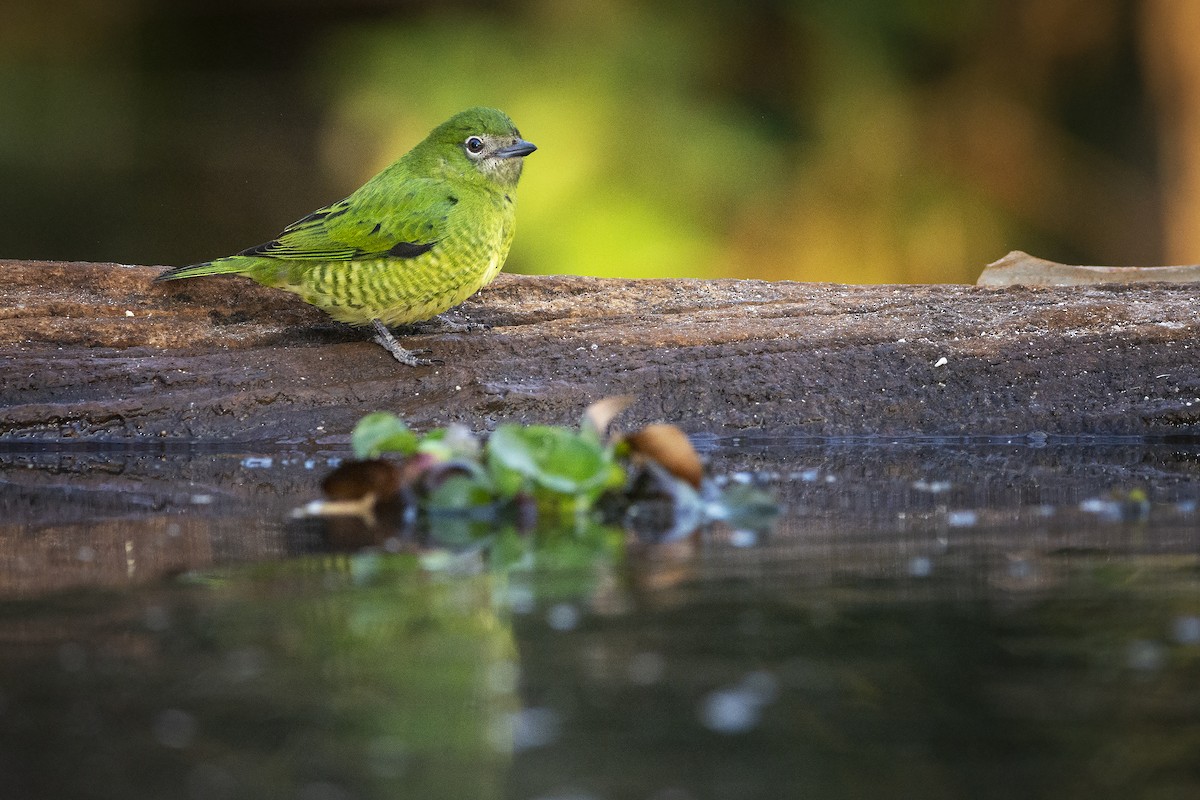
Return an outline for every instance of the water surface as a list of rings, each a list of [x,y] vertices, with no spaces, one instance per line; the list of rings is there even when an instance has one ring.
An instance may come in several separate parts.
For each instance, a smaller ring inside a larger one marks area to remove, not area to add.
[[[1200,560],[1197,556],[1198,447],[1188,444],[1032,440],[1008,442],[704,440],[714,475],[769,484],[788,510],[768,534],[714,527],[693,538],[658,545],[594,524],[567,531],[492,531],[487,537],[383,536],[375,548],[349,551],[288,512],[315,496],[320,478],[345,452],[254,449],[20,448],[0,452],[0,786],[3,798],[617,798],[1194,797],[1200,792]]]

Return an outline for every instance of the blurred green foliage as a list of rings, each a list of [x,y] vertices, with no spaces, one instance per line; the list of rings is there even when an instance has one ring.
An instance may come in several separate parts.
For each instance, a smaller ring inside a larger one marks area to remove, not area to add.
[[[509,270],[640,277],[685,276],[877,282],[973,281],[984,264],[1017,247],[1060,260],[1096,263],[1156,263],[1163,253],[1155,117],[1142,73],[1135,0],[880,0],[719,3],[518,0],[502,3],[395,3],[361,0],[328,3],[75,0],[53,5],[17,0],[0,38],[0,256],[182,264],[222,255],[268,239],[291,220],[354,189],[453,112],[478,103],[504,108],[540,150],[527,161]]]

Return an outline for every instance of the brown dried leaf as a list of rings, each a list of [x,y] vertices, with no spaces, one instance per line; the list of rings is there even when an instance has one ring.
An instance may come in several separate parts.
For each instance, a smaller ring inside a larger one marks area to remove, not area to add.
[[[699,456],[684,432],[675,425],[660,423],[649,425],[625,437],[633,453],[656,462],[673,475],[689,484],[694,488],[699,489],[703,474],[703,466]]]
[[[590,424],[602,438],[612,420],[632,404],[637,398],[633,395],[617,395],[605,397],[590,404],[583,413],[584,425]]]
[[[402,471],[394,462],[382,459],[349,461],[340,466],[327,476],[322,483],[322,489],[327,498],[332,501],[347,501],[358,500],[368,495],[381,499],[393,496],[399,492],[403,481]]]

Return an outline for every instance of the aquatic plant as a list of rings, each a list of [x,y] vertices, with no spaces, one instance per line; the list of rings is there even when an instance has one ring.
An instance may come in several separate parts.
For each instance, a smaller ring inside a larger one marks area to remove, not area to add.
[[[651,424],[630,433],[607,433],[611,420],[631,402],[629,397],[602,399],[587,409],[579,426],[501,424],[488,436],[479,436],[458,423],[417,434],[396,414],[376,411],[361,418],[350,437],[355,459],[338,467],[322,482],[325,499],[308,504],[301,512],[307,516],[354,516],[370,526],[409,527],[422,522],[448,531],[473,520],[485,525],[502,520],[526,529],[545,523],[578,528],[597,521],[624,525],[646,539],[673,539],[687,535],[716,520],[739,526],[762,527],[778,512],[773,500],[762,491],[737,484],[724,489],[705,476],[702,461],[684,432],[673,424]]]

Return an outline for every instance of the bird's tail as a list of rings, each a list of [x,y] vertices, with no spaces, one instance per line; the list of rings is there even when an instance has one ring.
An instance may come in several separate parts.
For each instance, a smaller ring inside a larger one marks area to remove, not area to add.
[[[248,269],[247,259],[235,256],[184,266],[170,268],[161,273],[154,279],[156,282],[213,275],[239,273],[244,272]]]

